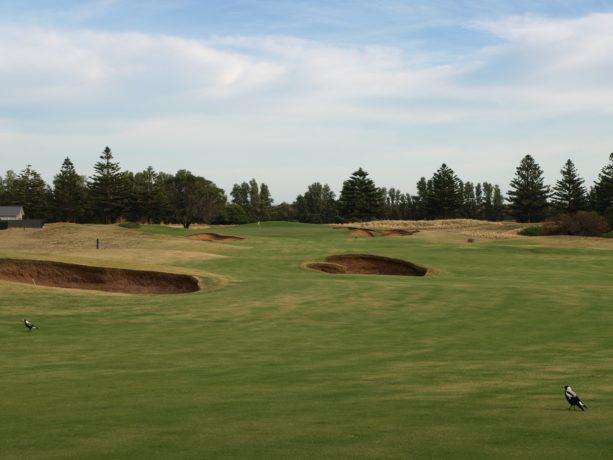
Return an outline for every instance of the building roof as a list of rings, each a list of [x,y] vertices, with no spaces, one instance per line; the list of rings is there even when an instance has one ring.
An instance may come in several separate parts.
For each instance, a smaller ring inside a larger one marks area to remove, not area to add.
[[[0,206],[0,216],[15,216],[23,212],[23,208],[20,206]]]

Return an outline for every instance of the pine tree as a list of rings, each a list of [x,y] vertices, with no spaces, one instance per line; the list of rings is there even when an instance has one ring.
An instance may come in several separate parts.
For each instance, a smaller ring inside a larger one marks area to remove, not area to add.
[[[504,199],[500,188],[498,185],[494,185],[492,203],[492,220],[497,221],[502,221],[504,217]]]
[[[419,220],[424,219],[430,218],[430,198],[431,182],[429,184],[425,177],[421,177],[416,186],[417,192],[416,198],[413,202],[414,207],[415,211],[415,218]]]
[[[434,213],[434,217],[449,218],[456,216],[460,212],[463,203],[462,190],[462,185],[459,179],[455,174],[453,170],[443,163],[441,167],[435,172],[432,178],[432,188],[430,197],[431,209]]]
[[[174,176],[171,174],[163,172],[158,172],[155,181],[155,188],[156,192],[155,194],[156,212],[154,216],[154,222],[169,223],[173,220],[173,210],[171,200]]]
[[[597,181],[595,182],[591,193],[594,210],[602,214],[613,212],[613,152],[609,156],[609,163],[603,167]]]
[[[373,181],[368,177],[368,173],[359,167],[348,180],[344,181],[338,203],[340,217],[346,221],[367,221],[375,219],[379,217],[383,206],[382,198],[379,190]]]
[[[71,222],[75,223],[81,220],[84,216],[87,190],[84,177],[79,175],[70,159],[66,156],[59,173],[53,178],[54,189],[53,193],[56,218],[62,221]]]
[[[272,198],[267,184],[263,183],[260,185],[259,196],[259,221],[265,221],[270,220],[271,211],[273,203],[273,199]]]
[[[483,198],[483,189],[481,183],[477,183],[475,187],[475,198],[476,214],[478,219],[484,219],[484,212],[483,207],[484,203]]]
[[[494,206],[493,202],[494,188],[491,183],[485,182],[483,184],[483,219],[490,221],[495,220],[494,215]]]
[[[510,185],[511,189],[508,193],[511,213],[519,222],[536,222],[540,221],[545,217],[548,206],[549,187],[544,184],[543,172],[540,167],[534,160],[531,155],[526,155],[521,161],[519,166],[516,169],[516,174]]]
[[[575,166],[572,161],[568,159],[560,172],[562,176],[553,188],[552,201],[553,206],[559,211],[567,213],[574,213],[587,208],[587,191],[584,185],[584,180],[578,176]]]
[[[131,197],[131,220],[141,220],[150,223],[155,222],[160,213],[160,204],[158,201],[160,185],[158,181],[158,174],[151,165],[141,172],[134,174],[133,181],[133,193]]]
[[[23,207],[24,211],[25,217],[29,219],[41,219],[47,217],[51,196],[51,192],[38,172],[33,169],[30,164],[25,169],[20,172],[15,181],[16,197],[18,203]]]
[[[2,178],[2,194],[0,204],[5,205],[18,205],[17,191],[16,187],[17,179],[17,174],[12,170],[7,170],[5,174],[4,178]]]
[[[115,222],[123,213],[126,202],[128,193],[125,178],[122,174],[119,163],[112,161],[113,157],[111,149],[107,146],[100,157],[100,161],[94,165],[95,172],[88,184],[90,203],[90,207],[95,220],[107,224]]]
[[[464,183],[463,190],[463,212],[464,216],[468,218],[473,219],[477,218],[478,214],[478,207],[477,203],[475,187],[472,182],[468,181],[469,182]]]

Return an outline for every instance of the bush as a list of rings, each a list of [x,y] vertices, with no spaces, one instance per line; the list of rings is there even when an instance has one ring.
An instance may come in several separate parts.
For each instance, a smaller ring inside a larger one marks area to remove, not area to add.
[[[609,230],[609,225],[606,219],[595,212],[590,212],[580,211],[575,214],[561,214],[544,224],[543,228],[546,235],[564,235],[587,236],[601,236]]]
[[[123,222],[117,225],[120,227],[132,229],[140,228],[141,226],[139,223],[135,222]]]
[[[227,204],[224,208],[220,210],[214,221],[215,224],[245,224],[249,222],[249,217],[245,210],[241,206],[237,204]]]
[[[604,212],[604,217],[607,221],[608,224],[611,229],[613,229],[613,205],[611,206],[609,206]]]
[[[544,231],[542,226],[540,225],[536,225],[534,226],[526,227],[518,232],[519,235],[528,236],[540,236],[544,235]]]

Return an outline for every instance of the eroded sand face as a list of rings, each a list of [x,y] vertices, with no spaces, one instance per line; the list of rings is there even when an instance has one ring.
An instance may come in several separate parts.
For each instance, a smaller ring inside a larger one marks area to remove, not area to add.
[[[427,269],[407,261],[380,256],[364,254],[346,254],[342,255],[335,255],[326,257],[324,262],[319,262],[307,264],[308,268],[322,271],[328,273],[363,274],[389,275],[412,276],[423,276],[427,273]]]
[[[194,276],[159,272],[99,267],[38,260],[0,259],[0,279],[37,285],[67,288],[93,290],[134,294],[174,294],[200,291],[198,281]]]

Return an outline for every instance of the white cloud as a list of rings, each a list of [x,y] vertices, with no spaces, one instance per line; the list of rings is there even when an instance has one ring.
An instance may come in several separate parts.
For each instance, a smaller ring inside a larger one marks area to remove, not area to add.
[[[134,93],[132,103],[138,106],[144,91],[150,91],[149,98],[155,99],[161,94],[168,93],[178,96],[184,94],[209,96],[234,95],[273,82],[283,72],[278,66],[235,53],[217,50],[198,41],[174,37],[149,35],[140,33],[106,33],[86,31],[69,32],[56,30],[0,28],[0,79],[4,101],[23,106],[58,102],[78,105],[85,97],[88,101],[97,100],[102,103],[119,96],[123,99]]]
[[[499,50],[504,58],[518,64],[526,79],[555,86],[578,86],[585,84],[607,86],[611,84],[610,74],[613,69],[613,14],[593,14],[585,17],[570,19],[551,19],[527,16],[516,16],[497,21],[475,23],[475,27],[481,28],[505,40],[505,44]],[[521,65],[522,61],[531,65]]]
[[[359,165],[371,171],[383,185],[411,188],[421,175],[430,175],[445,160],[468,180],[487,180],[505,185],[521,155],[541,152],[553,161],[544,168],[557,173],[562,163],[555,152],[569,156],[581,146],[594,153],[613,140],[603,128],[613,115],[613,15],[598,14],[576,19],[516,17],[470,25],[501,39],[500,45],[474,49],[474,53],[443,60],[440,53],[397,47],[339,45],[289,37],[221,37],[200,40],[136,32],[124,33],[0,27],[0,99],[12,112],[0,125],[0,151],[24,152],[17,165],[5,163],[3,168],[21,170],[26,161],[41,169],[42,156],[52,158],[48,171],[56,171],[65,154],[93,158],[109,143],[124,166],[136,171],[149,165],[171,172],[183,166],[227,186],[244,179],[242,171],[284,170],[277,186],[272,178],[258,177],[276,190],[289,189],[306,175],[313,180],[340,182]],[[453,163],[474,164],[473,170],[504,168],[506,178],[470,177]],[[574,130],[573,116],[597,118],[597,129],[586,123]],[[387,181],[377,160],[394,165]],[[290,199],[304,190],[291,190],[282,199]],[[318,163],[335,164],[321,173]],[[491,165],[483,160],[495,152]],[[404,186],[398,178],[410,174]],[[129,152],[130,159],[122,159],[122,152]]]

